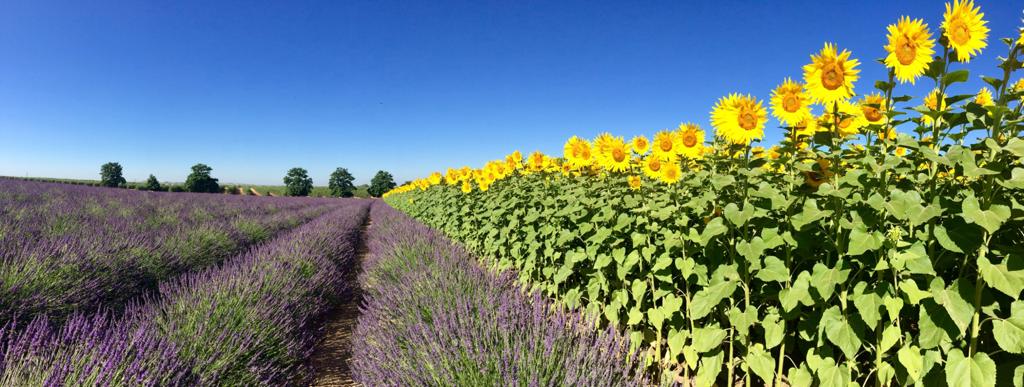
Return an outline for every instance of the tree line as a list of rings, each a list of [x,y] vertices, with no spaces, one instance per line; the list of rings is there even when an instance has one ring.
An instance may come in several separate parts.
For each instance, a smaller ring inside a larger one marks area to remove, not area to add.
[[[109,162],[102,165],[100,169],[100,185],[107,187],[135,188],[140,190],[182,192],[217,193],[225,192],[225,188],[220,185],[218,179],[211,176],[213,169],[208,165],[201,163],[195,164],[183,185],[163,185],[154,175],[150,174],[147,180],[141,184],[130,185],[123,176],[123,168],[118,162]],[[296,167],[289,169],[283,179],[286,196],[309,196],[314,188],[312,179],[305,168]],[[353,197],[357,188],[354,184],[354,176],[345,168],[340,167],[330,174],[328,186],[330,197]],[[389,172],[381,170],[376,173],[367,188],[367,192],[370,196],[379,197],[396,186],[393,177]],[[236,191],[237,187],[231,187],[230,191]]]

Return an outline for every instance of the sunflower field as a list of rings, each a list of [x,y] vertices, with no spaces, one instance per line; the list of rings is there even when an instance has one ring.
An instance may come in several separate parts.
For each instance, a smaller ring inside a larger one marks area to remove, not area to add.
[[[570,137],[560,155],[514,153],[478,168],[451,168],[394,189],[385,196],[389,204],[438,229],[500,269],[514,269],[522,283],[566,305],[600,317],[601,326],[622,329],[664,383],[824,386],[879,385],[1021,386],[1024,382],[1024,145],[1022,117],[1024,79],[1014,77],[1024,55],[1024,29],[999,42],[991,42],[982,11],[969,0],[947,3],[941,23],[935,30],[923,20],[903,17],[888,27],[884,61],[889,78],[866,84],[859,76],[861,64],[851,52],[828,42],[798,71],[802,79],[784,79],[766,103],[739,92],[720,98],[710,114],[712,133],[691,122],[652,135],[628,138],[603,133],[592,140]],[[1006,47],[1006,54],[978,92],[961,93],[971,76],[970,60],[990,45]],[[935,85],[924,97],[904,95],[900,88],[919,82]],[[766,129],[784,132],[784,140],[766,148],[760,143]],[[765,129],[769,111],[784,126]]]

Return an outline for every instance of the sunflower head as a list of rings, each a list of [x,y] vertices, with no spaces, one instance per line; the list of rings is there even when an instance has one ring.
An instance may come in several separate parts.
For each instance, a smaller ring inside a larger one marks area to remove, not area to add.
[[[797,136],[812,136],[820,130],[817,118],[809,112],[797,122],[793,124],[792,128]]]
[[[593,157],[590,144],[587,140],[582,139],[576,136],[572,136],[566,143],[564,147],[564,156],[569,166],[574,169],[582,169],[590,166],[593,162]]]
[[[650,143],[646,137],[642,135],[637,136],[633,137],[630,143],[633,152],[638,155],[643,155],[647,153],[650,147]]]
[[[678,154],[677,143],[678,140],[673,132],[667,130],[663,130],[656,133],[652,145],[652,154],[661,158],[673,157]]]
[[[692,159],[698,159],[703,156],[703,152],[705,136],[705,132],[701,129],[699,125],[691,123],[684,123],[679,126],[677,134],[679,155]]]
[[[669,164],[674,162],[671,160],[667,160],[657,156],[651,155],[646,158],[643,163],[643,168],[644,174],[648,176],[649,178],[656,179],[660,178],[661,171],[665,164]]]
[[[429,185],[437,185],[441,183],[443,179],[442,173],[438,172],[434,172],[429,175],[428,180]]]
[[[642,182],[641,181],[641,177],[639,176],[634,175],[630,175],[627,179],[629,187],[633,190],[639,190],[641,187]]]
[[[907,151],[907,149],[901,146],[899,147],[897,147],[894,152],[895,155],[901,157],[906,155]]]
[[[944,37],[948,42],[949,46],[954,50],[958,61],[967,62],[987,46],[986,41],[989,29],[986,25],[987,21],[983,20],[984,14],[980,12],[980,7],[975,7],[973,0],[956,0],[951,4],[945,3],[946,10],[943,16],[942,28]]]
[[[845,137],[858,134],[862,128],[867,125],[867,120],[862,109],[856,105],[847,101],[840,101],[837,103],[838,111],[838,117],[834,116],[831,111],[827,112],[823,115],[822,121],[833,126],[833,128],[840,136]]]
[[[770,103],[772,110],[772,114],[783,124],[791,126],[800,121],[802,117],[810,112],[810,100],[804,91],[804,86],[787,78],[772,92]]]
[[[464,193],[468,193],[472,191],[472,187],[471,183],[467,180],[468,181],[463,181],[461,185],[461,191]]]
[[[983,86],[979,91],[974,97],[973,102],[979,105],[984,106],[990,106],[994,105],[993,97],[989,88]]]
[[[527,159],[527,169],[532,172],[540,172],[544,170],[546,166],[547,162],[547,157],[542,153],[538,151],[532,152]]]
[[[729,96],[721,98],[713,109],[711,118],[712,124],[718,134],[730,143],[746,145],[757,139],[763,138],[763,130],[767,117],[767,113],[761,102],[748,95],[730,94]]]
[[[612,172],[622,172],[628,170],[630,166],[630,149],[622,137],[616,137],[609,134],[601,134],[595,141],[595,147],[598,152],[597,158],[600,166]]]
[[[859,104],[863,115],[867,122],[873,124],[877,124],[881,123],[887,111],[887,108],[885,99],[882,95],[875,93],[866,95],[862,98]]]
[[[947,107],[946,103],[945,98],[941,98],[941,102],[939,96],[939,89],[933,89],[924,99],[924,105],[928,108],[932,110],[941,111],[945,111]],[[925,125],[930,125],[934,122],[933,118],[927,115],[922,114],[921,120]]]
[[[888,54],[884,61],[886,66],[893,69],[896,78],[901,82],[914,84],[917,78],[924,74],[932,60],[935,43],[925,23],[920,19],[913,20],[905,16],[899,19],[897,23],[887,27],[888,33],[888,44],[884,47]]]
[[[835,173],[831,171],[831,164],[829,160],[825,159],[818,159],[809,171],[804,171],[805,179],[805,183],[812,188],[817,189],[822,184],[829,181]]]
[[[860,70],[856,69],[860,62],[855,59],[850,59],[851,53],[847,50],[840,51],[833,45],[827,42],[823,49],[816,55],[811,56],[811,62],[803,67],[804,82],[811,99],[819,103],[826,104],[853,97],[853,83],[858,80]]]
[[[661,181],[668,184],[672,184],[678,182],[681,177],[681,170],[678,162],[665,163],[661,168],[661,172],[659,177]]]

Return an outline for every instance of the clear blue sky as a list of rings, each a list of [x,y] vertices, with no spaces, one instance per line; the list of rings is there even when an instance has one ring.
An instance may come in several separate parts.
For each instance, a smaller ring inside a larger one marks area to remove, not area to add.
[[[390,170],[399,182],[450,166],[477,165],[516,149],[561,154],[561,145],[569,135],[592,136],[604,131],[628,137],[693,121],[709,127],[708,113],[717,98],[730,92],[750,93],[764,99],[785,76],[800,78],[800,68],[827,40],[837,43],[862,61],[863,77],[855,90],[866,93],[885,70],[873,60],[882,57],[886,26],[902,15],[923,18],[936,32],[944,9],[941,1],[842,1],[758,2],[484,1],[451,2],[429,1],[87,1],[7,0],[0,3],[0,175],[97,178],[100,163],[119,160],[129,180],[141,180],[151,173],[166,181],[183,181],[192,163],[207,162],[222,182],[278,184],[288,167],[303,166],[322,185],[336,165],[347,167],[363,183],[378,169]],[[996,76],[995,57],[1007,51],[996,39],[1016,32],[1024,2],[981,0],[980,4],[993,31],[988,50],[969,67]],[[979,71],[975,71],[963,91],[977,91]],[[777,141],[778,132],[771,121],[767,142]]]

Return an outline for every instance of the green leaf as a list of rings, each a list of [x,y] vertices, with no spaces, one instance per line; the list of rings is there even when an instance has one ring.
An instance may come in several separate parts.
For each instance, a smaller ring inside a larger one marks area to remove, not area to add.
[[[689,332],[685,330],[681,330],[679,331],[675,331],[670,333],[668,337],[668,345],[671,352],[673,356],[677,356],[681,354],[685,345],[686,340],[689,336]]]
[[[977,260],[978,268],[985,282],[990,286],[1016,299],[1020,296],[1022,290],[1024,290],[1024,257],[1016,254],[1009,254],[1006,258],[1005,262],[998,265],[992,264],[987,257],[979,257]]]
[[[894,255],[893,264],[897,267],[903,267],[913,274],[923,274],[934,275],[936,274],[933,268],[929,257],[923,243],[918,241],[905,250],[899,251]]]
[[[950,237],[946,229],[943,225],[935,225],[933,235],[942,247],[950,251],[958,253],[962,253],[964,252]]]
[[[1011,317],[1004,320],[993,320],[993,334],[997,342],[1002,349],[1010,353],[1019,354],[1024,353],[1024,301],[1019,300],[1012,302],[1011,309]]]
[[[945,74],[942,79],[942,83],[947,86],[957,83],[965,82],[969,79],[969,74],[968,70],[960,70],[952,71]]]
[[[725,281],[707,287],[698,292],[692,297],[689,309],[692,319],[699,319],[706,316],[724,299],[728,297],[735,291],[737,284],[735,281]]]
[[[878,351],[884,353],[890,349],[898,342],[901,337],[901,330],[897,327],[889,324],[883,332],[882,338],[879,346]]]
[[[982,227],[991,234],[995,233],[1005,221],[1009,219],[1011,213],[1009,207],[1001,205],[993,205],[987,210],[982,210],[978,202],[972,192],[966,197],[962,203],[962,210],[961,217],[969,223],[973,223]]]
[[[820,323],[822,328],[819,328],[825,332],[825,338],[840,348],[847,358],[854,358],[861,347],[861,339],[856,329],[843,316],[838,306],[834,306],[823,312]]]
[[[778,313],[771,312],[762,320],[761,325],[764,329],[765,344],[767,348],[773,348],[781,344],[784,338],[785,330],[785,325],[784,321],[780,321]]]
[[[634,325],[638,324],[643,321],[643,314],[639,306],[633,306],[628,313],[628,318],[627,325]]]
[[[721,372],[724,358],[724,352],[720,350],[713,355],[701,357],[701,365],[697,368],[697,374],[695,380],[697,387],[709,387],[714,385],[718,377]]]
[[[802,212],[793,216],[790,220],[795,230],[801,230],[805,225],[815,222],[827,216],[832,211],[823,211],[819,210],[815,199],[807,199],[804,203]]]
[[[598,270],[608,266],[612,261],[612,256],[607,254],[601,254],[597,256],[595,263],[594,268]]]
[[[970,283],[967,279],[962,278],[957,280],[947,288],[943,288],[941,279],[935,279],[932,283],[931,291],[936,302],[945,308],[954,324],[959,328],[961,334],[963,334],[971,323],[975,310],[972,302],[974,295],[974,285]]]
[[[787,268],[782,260],[773,256],[769,256],[764,259],[764,267],[756,273],[756,278],[768,282],[774,281],[780,283],[784,283],[789,280],[790,276],[789,269]]]
[[[721,346],[727,337],[727,331],[718,327],[718,326],[713,325],[711,326],[694,328],[691,336],[693,348],[699,353],[704,353],[709,352]]]
[[[745,362],[754,373],[764,381],[764,385],[770,385],[774,380],[774,359],[764,348],[761,344],[755,344],[749,349],[745,358]]]
[[[790,367],[788,373],[787,378],[791,386],[796,387],[811,387],[814,381],[814,376],[808,369],[806,364],[803,364],[799,367]]]
[[[885,239],[883,235],[876,231],[868,231],[863,223],[858,223],[855,228],[851,230],[847,254],[851,256],[855,256],[860,255],[868,251],[873,251],[879,249]]]
[[[852,377],[849,368],[844,365],[836,365],[832,360],[826,360],[819,368],[817,371],[817,375],[820,383],[819,387],[849,387],[848,385],[851,381]]]
[[[1024,139],[1016,137],[1011,137],[1008,142],[1002,149],[1018,157],[1024,157]]]
[[[950,386],[967,387],[991,387],[995,386],[996,378],[996,366],[986,353],[982,352],[975,353],[973,357],[965,357],[963,353],[960,349],[952,349],[947,356],[945,371],[947,384]]]
[[[911,305],[916,305],[920,303],[922,299],[933,297],[931,292],[920,290],[916,282],[908,278],[900,282],[899,288],[906,296]]]
[[[730,203],[724,208],[723,212],[727,220],[735,226],[737,227],[741,227],[748,222],[754,214],[754,207],[748,204],[744,204],[742,211],[735,203]]]
[[[661,309],[666,317],[673,315],[675,312],[679,312],[681,310],[683,299],[675,295],[669,295],[662,298],[662,305]]]
[[[702,246],[706,246],[714,237],[725,233],[728,229],[721,217],[714,217],[705,227],[700,236],[699,244]]]
[[[780,302],[783,308],[786,312],[790,312],[796,307],[798,303],[802,303],[808,306],[813,305],[814,302],[809,290],[811,276],[807,271],[803,271],[798,274],[797,278],[793,283],[791,288],[781,290],[779,294]]]
[[[665,317],[663,313],[660,309],[656,308],[649,308],[647,311],[647,316],[650,323],[657,331],[661,331],[662,327]]]
[[[915,382],[921,379],[924,360],[920,349],[916,346],[911,345],[909,346],[905,346],[898,351],[897,354],[898,359],[907,371],[909,379],[908,381]]]
[[[820,263],[816,263],[813,269],[813,273],[810,280],[818,294],[824,300],[828,300],[834,292],[835,286],[840,283],[846,280],[850,271],[849,269],[830,268]]]
[[[1011,178],[1007,180],[999,179],[997,183],[1007,188],[1014,189],[1024,189],[1024,168],[1014,168],[1011,172]]]
[[[752,307],[747,308],[745,312],[741,310],[739,306],[735,306],[726,312],[731,326],[735,328],[740,337],[746,337],[749,333],[749,329],[757,320],[757,310]]]
[[[867,282],[860,282],[855,285],[853,292],[849,297],[857,308],[861,317],[869,327],[875,327],[881,319],[880,309],[882,305],[882,297],[873,289],[867,289]]]

